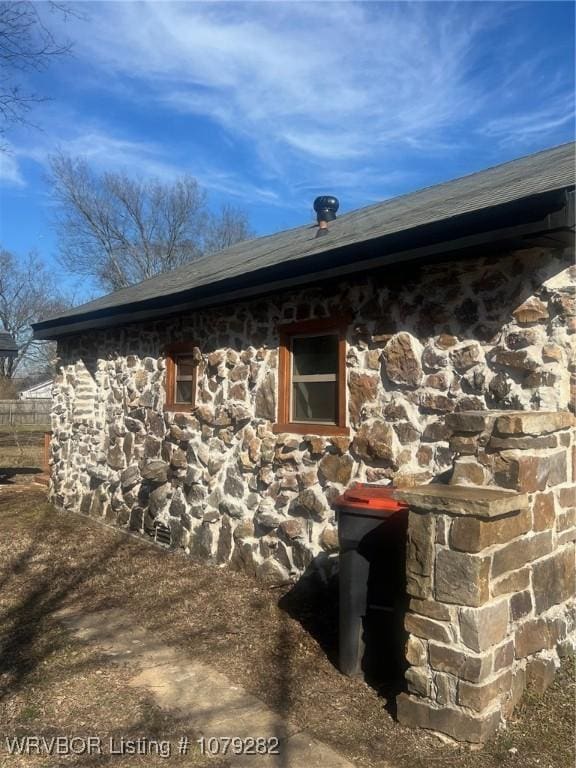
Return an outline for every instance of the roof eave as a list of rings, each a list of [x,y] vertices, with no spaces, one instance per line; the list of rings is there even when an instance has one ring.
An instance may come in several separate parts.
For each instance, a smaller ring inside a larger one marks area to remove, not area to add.
[[[172,294],[86,313],[53,319],[33,324],[34,338],[40,340],[55,339],[87,330],[157,318],[188,310],[217,305],[270,293],[275,291],[406,261],[436,258],[492,241],[516,240],[541,233],[574,228],[573,192],[569,194],[569,188],[562,188],[508,203],[446,219],[429,225],[332,249],[304,259],[282,263],[247,274],[242,279],[234,278]],[[498,226],[506,212],[514,209],[511,226]],[[433,231],[435,242],[429,245],[413,245],[424,238]],[[386,246],[393,246],[388,252]]]

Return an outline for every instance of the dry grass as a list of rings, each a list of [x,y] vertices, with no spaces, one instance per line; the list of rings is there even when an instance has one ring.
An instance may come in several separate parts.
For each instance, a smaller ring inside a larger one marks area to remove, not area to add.
[[[441,745],[432,735],[403,728],[393,720],[383,697],[363,683],[343,677],[333,666],[336,647],[334,599],[331,594],[313,596],[258,587],[249,577],[224,569],[198,564],[181,555],[160,550],[87,519],[72,514],[55,512],[44,500],[40,491],[13,490],[0,492],[3,535],[0,545],[1,626],[3,652],[0,656],[0,726],[4,734],[29,733],[83,733],[106,737],[113,733],[175,737],[187,729],[126,686],[129,670],[107,663],[65,635],[53,613],[65,605],[83,606],[87,611],[120,606],[159,638],[206,662],[255,693],[289,719],[345,755],[360,768],[390,765],[400,768],[490,768],[516,766],[531,768],[566,768],[573,767],[574,681],[569,663],[545,697],[528,696],[510,727],[481,752]],[[141,765],[133,757],[128,764],[115,757],[114,766]],[[6,766],[34,765],[11,758]],[[146,765],[165,764],[163,759],[146,758]]]
[[[43,456],[44,432],[36,426],[32,427],[23,426],[15,427],[8,427],[0,424],[0,483],[9,483],[14,484],[29,483],[32,476],[41,472]]]

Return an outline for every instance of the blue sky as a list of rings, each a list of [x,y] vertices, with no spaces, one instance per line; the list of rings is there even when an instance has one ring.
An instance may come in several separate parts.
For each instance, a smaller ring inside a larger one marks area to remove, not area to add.
[[[59,271],[46,172],[47,157],[58,148],[86,158],[96,170],[121,169],[135,175],[172,179],[185,172],[197,177],[216,207],[225,200],[244,207],[257,234],[264,234],[313,221],[312,201],[317,194],[336,194],[343,212],[574,139],[574,5],[558,2],[355,3],[351,2],[103,2],[78,4],[83,17],[62,22],[40,8],[60,36],[73,40],[75,53],[29,79],[29,85],[52,99],[37,107],[31,117],[41,130],[15,128],[6,135],[9,151],[0,155],[0,244],[21,255],[34,248]],[[79,297],[92,291],[83,284],[75,290]]]

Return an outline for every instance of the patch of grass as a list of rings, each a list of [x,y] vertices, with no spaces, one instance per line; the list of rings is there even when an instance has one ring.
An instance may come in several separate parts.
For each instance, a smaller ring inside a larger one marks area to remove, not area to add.
[[[12,425],[0,424],[0,435],[7,434],[43,434],[45,432],[50,430],[50,424],[48,423],[44,425]]]
[[[574,664],[567,662],[544,697],[528,692],[509,726],[481,751],[444,745],[429,734],[400,727],[387,711],[385,700],[361,681],[345,678],[331,664],[335,646],[334,604],[327,600],[298,603],[299,613],[282,609],[292,603],[282,590],[262,588],[246,575],[198,563],[180,554],[164,551],[78,515],[55,512],[39,491],[4,491],[0,496],[3,536],[0,540],[0,663],[0,730],[4,733],[30,733],[31,723],[47,734],[158,734],[167,739],[185,732],[183,725],[129,685],[130,669],[95,656],[88,647],[72,640],[54,618],[54,612],[68,604],[91,611],[118,606],[164,642],[185,650],[190,656],[210,664],[284,714],[286,720],[332,746],[359,768],[572,768],[574,761],[573,738],[574,710]],[[113,758],[117,768],[154,764],[152,758]],[[185,765],[220,767],[195,753],[187,758]],[[31,705],[41,712],[36,721],[22,719],[22,712]],[[104,762],[78,764],[85,768],[108,764]],[[11,762],[9,766],[33,766],[31,762]]]

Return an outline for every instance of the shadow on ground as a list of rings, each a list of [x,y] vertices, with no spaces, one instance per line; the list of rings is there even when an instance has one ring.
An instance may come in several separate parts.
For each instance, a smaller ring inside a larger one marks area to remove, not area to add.
[[[364,621],[363,639],[365,646],[362,663],[364,679],[385,701],[385,708],[394,717],[396,713],[396,696],[405,689],[404,674],[406,664],[403,649],[406,638],[403,628],[404,606],[400,605],[394,614],[376,610],[369,610]],[[319,577],[317,569],[310,569],[279,601],[279,607],[299,623],[318,643],[335,669],[339,669],[339,614],[338,575],[326,581]]]
[[[34,476],[41,473],[42,469],[39,467],[0,467],[0,485],[28,484],[33,481]]]

